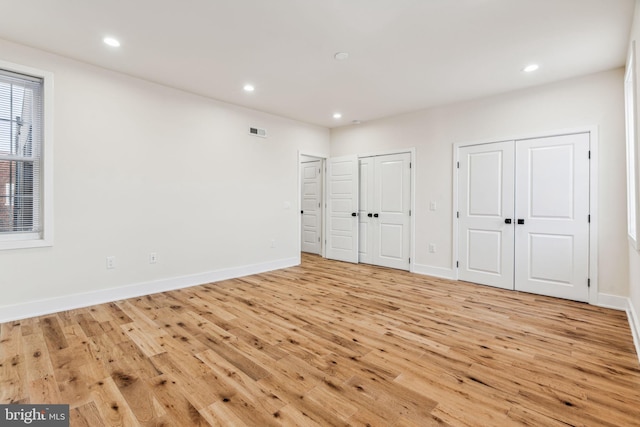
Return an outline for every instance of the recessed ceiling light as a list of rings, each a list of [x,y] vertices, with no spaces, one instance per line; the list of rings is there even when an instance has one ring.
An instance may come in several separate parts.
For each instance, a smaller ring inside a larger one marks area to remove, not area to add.
[[[245,84],[243,88],[245,92],[252,92],[256,89],[255,88],[254,86],[250,84]]]
[[[537,64],[531,64],[527,66],[522,70],[527,73],[535,71],[539,69],[539,65]]]
[[[341,113],[334,113],[333,116],[333,118],[338,119],[339,119],[343,116],[342,115]]]
[[[355,124],[361,124],[361,120],[359,120],[355,119],[357,120],[352,120],[352,123]]]
[[[104,43],[112,47],[120,47],[120,43],[117,39],[110,37],[105,37],[103,40]]]
[[[349,53],[345,52],[337,52],[334,56],[335,59],[339,61],[346,60],[349,58]]]

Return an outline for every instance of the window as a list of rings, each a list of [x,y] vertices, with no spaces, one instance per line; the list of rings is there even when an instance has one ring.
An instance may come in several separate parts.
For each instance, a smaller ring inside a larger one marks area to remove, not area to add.
[[[628,233],[631,243],[636,249],[640,249],[639,235],[640,229],[639,195],[638,180],[639,175],[638,164],[638,154],[637,103],[636,62],[635,53],[635,41],[632,41],[628,58],[624,84],[625,104],[626,137],[627,159],[627,181]]]
[[[50,159],[51,147],[49,110],[51,102],[44,103],[51,96],[52,80],[51,74],[11,64],[0,62],[0,192],[0,249],[9,249],[51,245],[50,203],[50,195],[44,192],[50,190],[51,182]]]
[[[14,197],[15,191],[15,184],[6,182],[8,183],[5,183],[5,206],[13,206]]]

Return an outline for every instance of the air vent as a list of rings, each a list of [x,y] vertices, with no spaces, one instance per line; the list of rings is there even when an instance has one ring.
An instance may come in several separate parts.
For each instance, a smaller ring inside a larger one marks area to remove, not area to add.
[[[263,129],[251,127],[249,129],[249,134],[260,137],[265,138],[267,137],[267,133],[266,129]]]

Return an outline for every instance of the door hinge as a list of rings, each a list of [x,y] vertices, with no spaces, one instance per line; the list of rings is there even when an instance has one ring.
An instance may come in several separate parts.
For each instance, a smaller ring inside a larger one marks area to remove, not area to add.
[[[456,218],[459,218],[459,211],[457,211],[456,214]]]
[[[321,242],[321,238],[319,236],[318,238],[318,242],[320,243]]]
[[[410,170],[412,168],[412,164],[410,161],[409,166]]]
[[[411,258],[409,256],[409,265],[411,262]]]
[[[591,217],[590,213],[588,216],[588,223],[590,223]]]
[[[319,168],[319,175],[321,172],[321,168]]]
[[[590,278],[588,278],[587,281],[588,288],[590,288]]]
[[[458,160],[457,165],[458,170],[460,167],[460,163]]]
[[[591,159],[591,152],[589,149],[588,154],[588,158]]]
[[[410,217],[412,213],[410,209],[409,211],[409,215]]]
[[[320,208],[321,207],[321,203],[318,203],[318,207]]]
[[[456,261],[456,268],[459,268],[459,263],[460,262]]]

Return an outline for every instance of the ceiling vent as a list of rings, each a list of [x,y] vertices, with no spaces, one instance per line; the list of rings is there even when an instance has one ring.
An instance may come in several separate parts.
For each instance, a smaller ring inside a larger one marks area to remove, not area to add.
[[[267,133],[266,129],[257,128],[253,127],[250,127],[249,130],[249,134],[260,137],[265,138],[267,137]]]

